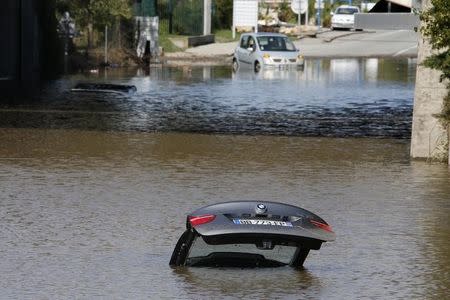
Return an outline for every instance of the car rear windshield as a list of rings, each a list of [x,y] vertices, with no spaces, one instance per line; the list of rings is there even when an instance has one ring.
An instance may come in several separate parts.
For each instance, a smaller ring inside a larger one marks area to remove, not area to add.
[[[210,266],[241,267],[274,267],[286,265],[290,263],[295,254],[297,247],[293,246],[275,245],[271,245],[269,241],[263,242],[259,245],[251,244],[220,244],[216,245],[207,244],[201,236],[197,236],[193,242],[186,263],[189,266]]]
[[[358,12],[358,9],[354,8],[339,8],[336,10],[336,14],[341,14],[350,15],[354,14]]]
[[[277,36],[264,36],[260,37],[257,37],[258,44],[261,50],[264,51],[296,51],[296,49],[294,45],[287,37]]]

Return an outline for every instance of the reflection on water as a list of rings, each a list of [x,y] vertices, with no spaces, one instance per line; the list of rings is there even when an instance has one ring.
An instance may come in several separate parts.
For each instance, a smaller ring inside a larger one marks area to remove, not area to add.
[[[174,270],[174,274],[181,279],[184,284],[183,289],[187,291],[190,298],[196,298],[200,295],[225,295],[232,296],[238,299],[249,298],[261,298],[268,299],[291,298],[295,299],[309,297],[313,295],[320,296],[320,291],[323,287],[320,278],[316,276],[308,270],[297,270],[285,268],[267,269],[254,269],[249,272],[249,270],[231,269],[210,269],[180,268]],[[273,284],[275,280],[278,284]]]
[[[48,84],[40,101],[6,106],[0,109],[0,126],[26,128],[61,128],[153,132],[181,132],[295,135],[300,136],[364,136],[410,138],[413,91],[416,62],[409,59],[394,60],[372,59],[325,59],[307,60],[303,70],[264,70],[258,74],[244,70],[233,73],[230,68],[223,67],[181,68],[165,68],[105,70],[97,74],[84,75],[80,74],[72,75]],[[137,85],[138,92],[131,96],[124,96],[97,94],[79,94],[67,92],[79,81],[111,82]]]
[[[449,214],[450,174],[448,166],[409,161],[408,141],[387,139],[348,139],[305,137],[210,135],[171,133],[113,132],[56,129],[2,129],[0,133],[0,264],[0,292],[3,298],[153,298],[202,299],[221,298],[344,299],[363,298],[386,299],[445,299],[448,295],[450,267]],[[168,264],[173,247],[184,229],[186,213],[204,205],[237,199],[265,199],[298,205],[317,213],[330,223],[337,234],[336,242],[325,244],[320,251],[312,251],[305,264],[306,271],[294,271],[288,267],[275,269],[247,269],[169,268]]]

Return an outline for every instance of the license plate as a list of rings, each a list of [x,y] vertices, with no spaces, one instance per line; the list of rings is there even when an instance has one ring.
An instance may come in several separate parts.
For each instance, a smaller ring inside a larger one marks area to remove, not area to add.
[[[281,221],[267,220],[263,220],[243,219],[233,219],[234,224],[243,225],[254,225],[273,226],[278,226],[289,227],[293,227],[292,223],[290,222]]]

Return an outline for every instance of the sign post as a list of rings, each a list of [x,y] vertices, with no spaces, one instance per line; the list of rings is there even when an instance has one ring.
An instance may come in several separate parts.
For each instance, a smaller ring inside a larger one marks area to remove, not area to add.
[[[291,9],[294,13],[298,15],[298,20],[299,34],[300,32],[301,20],[301,16],[302,14],[306,14],[307,16],[308,8],[308,1],[306,0],[293,0],[291,3]]]
[[[322,10],[324,9],[324,0],[316,0],[315,5],[314,3],[314,7],[316,10],[316,24],[320,30],[322,24],[321,19]]]
[[[211,34],[211,4],[212,6],[211,0],[204,0],[203,7],[204,8],[203,15],[203,35],[207,35]]]
[[[108,63],[108,27],[109,26],[105,25],[105,46],[104,53],[105,51],[104,56],[104,61],[105,67]]]

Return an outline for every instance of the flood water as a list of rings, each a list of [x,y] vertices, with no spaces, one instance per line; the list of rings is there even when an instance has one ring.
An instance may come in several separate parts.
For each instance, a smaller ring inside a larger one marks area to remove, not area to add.
[[[366,136],[356,138],[358,130],[350,123],[345,134],[333,136],[328,132],[298,130],[290,123],[285,132],[276,126],[286,114],[294,118],[297,112],[311,105],[330,112],[341,110],[342,118],[354,118],[342,112],[351,107],[380,118],[375,103],[406,121],[411,115],[399,116],[403,109],[410,114],[413,82],[409,64],[403,61],[393,68],[399,70],[391,79],[380,61],[372,78],[367,75],[366,61],[360,60],[351,75],[339,69],[322,78],[306,67],[305,79],[288,77],[295,73],[270,73],[270,79],[244,72],[233,75],[226,69],[174,70],[158,69],[149,76],[116,74],[116,82],[134,82],[139,88],[137,96],[113,98],[90,96],[77,97],[60,92],[84,76],[75,75],[53,83],[58,88],[48,91],[41,102],[4,105],[0,112],[0,298],[40,299],[44,298],[221,299],[350,299],[359,298],[382,299],[446,299],[450,286],[450,171],[446,165],[409,161],[409,141],[401,123],[378,122]],[[309,254],[304,270],[298,271],[285,267],[271,269],[207,268],[169,268],[168,264],[174,245],[184,229],[186,213],[204,205],[238,199],[258,199],[284,202],[300,206],[317,213],[333,226],[338,239]],[[242,90],[260,88],[274,96],[280,84],[291,90],[303,88],[305,98],[284,97],[277,103],[263,93],[246,94]],[[273,122],[243,128],[238,120],[271,112],[274,116]],[[187,129],[178,125],[200,120]],[[396,134],[381,134],[380,126]],[[359,95],[347,101],[344,93]],[[202,131],[210,120],[214,124]],[[234,97],[241,89],[242,98]],[[192,108],[203,103],[200,110]],[[319,63],[332,65],[330,60]]]
[[[385,137],[410,138],[413,92],[415,77],[416,61],[412,59],[373,59],[323,59],[307,60],[305,70],[291,71],[267,70],[257,74],[249,70],[241,70],[234,74],[230,67],[164,68],[153,68],[149,70],[121,69],[101,71],[97,74],[68,76],[50,83],[44,92],[41,101],[12,106],[0,107],[0,126],[59,128],[153,132],[178,132],[281,135],[360,137]],[[136,85],[138,91],[135,95],[122,96],[69,93],[70,89],[78,82],[86,81],[119,83]]]

